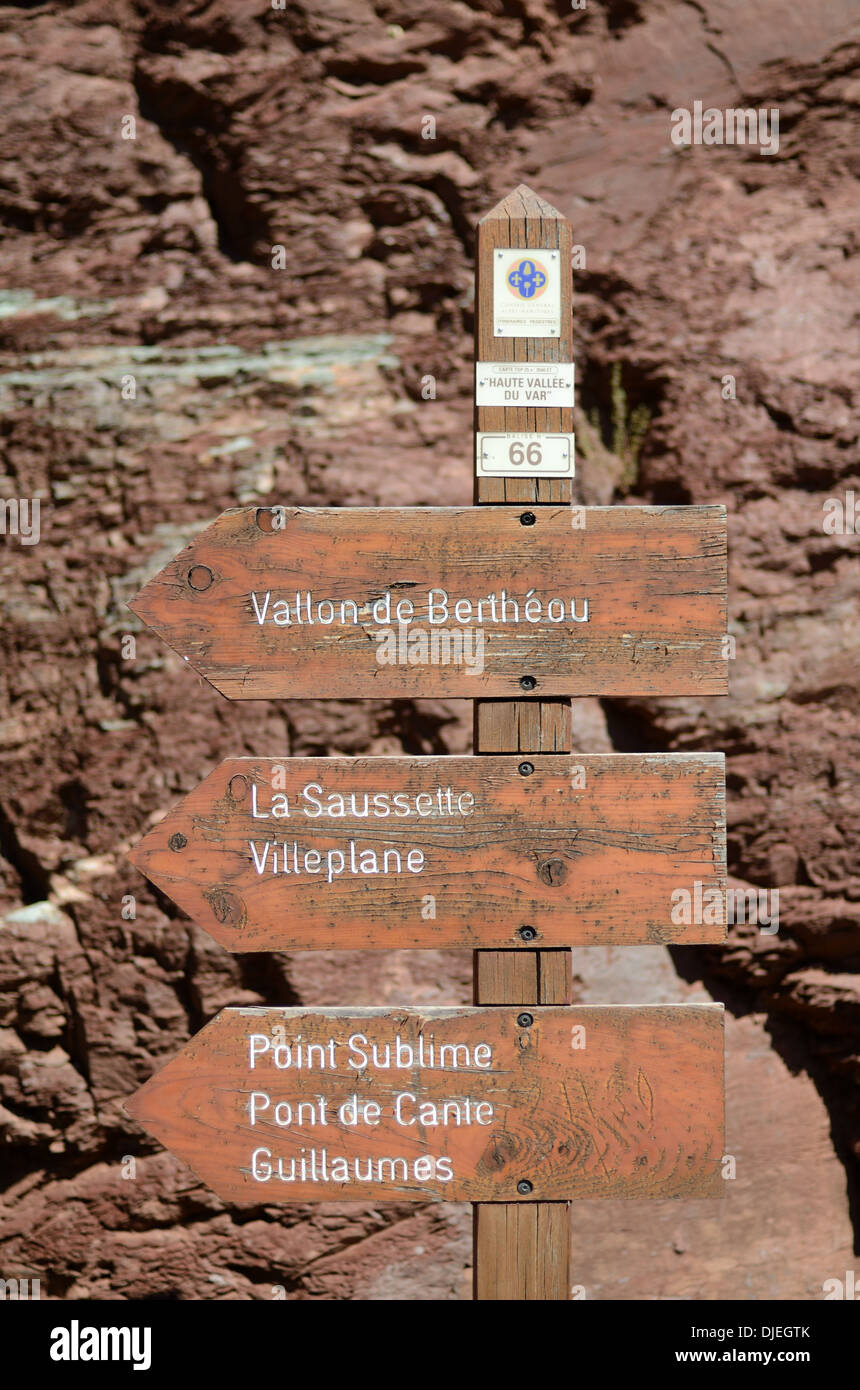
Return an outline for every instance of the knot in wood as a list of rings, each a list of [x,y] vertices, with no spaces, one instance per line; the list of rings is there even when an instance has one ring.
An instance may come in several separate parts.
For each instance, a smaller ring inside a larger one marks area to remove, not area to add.
[[[538,864],[537,870],[538,876],[542,882],[548,886],[557,886],[563,883],[567,870],[563,861],[559,859],[548,859]]]
[[[247,918],[247,912],[244,903],[234,892],[216,888],[206,893],[206,897],[211,907],[213,914],[219,923],[240,928],[246,924]]]

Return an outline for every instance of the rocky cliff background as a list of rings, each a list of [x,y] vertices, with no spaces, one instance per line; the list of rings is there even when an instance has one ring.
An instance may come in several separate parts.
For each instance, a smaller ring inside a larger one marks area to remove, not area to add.
[[[570,216],[587,264],[574,273],[580,492],[586,502],[726,502],[730,521],[732,694],[727,700],[577,701],[573,723],[583,750],[724,749],[728,756],[730,870],[736,883],[780,889],[779,935],[735,926],[725,950],[578,950],[577,998],[590,1003],[718,998],[728,1005],[729,1137],[738,1172],[720,1203],[579,1203],[574,1212],[575,1276],[590,1298],[822,1298],[822,1282],[854,1267],[860,1162],[860,801],[857,783],[858,535],[823,530],[826,499],[858,494],[860,17],[853,0],[591,0],[580,10],[561,0],[331,0],[274,8],[264,0],[96,1],[0,6],[0,497],[41,499],[40,544],[0,538],[0,1167],[0,1277],[35,1274],[48,1298],[458,1299],[470,1296],[470,1212],[460,1205],[312,1206],[232,1212],[127,1120],[122,1100],[226,1004],[469,1002],[471,958],[458,953],[336,953],[232,958],[135,874],[123,856],[129,844],[227,754],[455,753],[470,748],[469,706],[460,702],[227,704],[136,623],[124,605],[139,585],[224,507],[238,503],[453,504],[470,501],[474,222],[522,180]],[[671,144],[670,111],[699,99],[706,105],[779,108],[780,150]]]

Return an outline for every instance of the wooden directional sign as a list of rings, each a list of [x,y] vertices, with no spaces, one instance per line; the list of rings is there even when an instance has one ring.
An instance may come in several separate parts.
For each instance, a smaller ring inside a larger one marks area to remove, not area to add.
[[[530,762],[517,757],[229,759],[216,769],[137,845],[130,858],[149,878],[224,945],[235,952],[303,948],[496,947],[543,945],[717,942],[724,939],[725,865],[724,759],[722,754],[580,755],[543,756]]]
[[[397,1200],[548,1201],[580,1197],[694,1197],[719,1195],[723,1140],[723,1014],[722,1005],[638,1007],[515,1008],[412,1010],[226,1009],[138,1092],[126,1106],[132,1115],[224,1199],[242,1206],[313,1200]]]
[[[403,697],[553,695],[705,695],[726,693],[726,521],[723,507],[537,508],[491,506],[467,509],[238,509],[226,512],[141,590],[131,608],[221,692],[231,698]]]

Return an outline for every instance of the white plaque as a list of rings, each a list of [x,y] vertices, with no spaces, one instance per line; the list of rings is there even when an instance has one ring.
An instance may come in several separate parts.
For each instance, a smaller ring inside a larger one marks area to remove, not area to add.
[[[481,406],[536,407],[574,407],[574,362],[552,363],[528,363],[524,362],[492,363],[478,362],[476,366],[476,405]]]
[[[496,248],[493,252],[493,324],[495,337],[513,337],[559,338],[561,329],[561,254],[559,250]]]
[[[574,434],[526,433],[479,433],[477,434],[476,469],[478,475],[509,477],[535,476],[550,477],[573,477],[575,470]]]

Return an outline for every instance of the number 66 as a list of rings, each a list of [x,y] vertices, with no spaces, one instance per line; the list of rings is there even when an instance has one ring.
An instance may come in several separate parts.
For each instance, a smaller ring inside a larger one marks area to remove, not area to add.
[[[536,440],[524,447],[522,441],[516,440],[509,446],[509,460],[512,465],[519,466],[525,462],[531,466],[539,466],[542,461],[542,451],[541,444]]]

